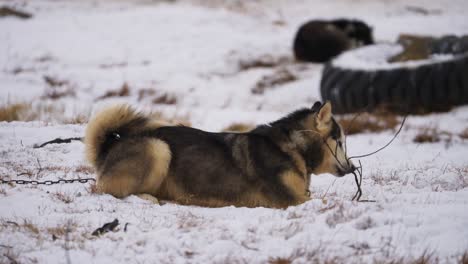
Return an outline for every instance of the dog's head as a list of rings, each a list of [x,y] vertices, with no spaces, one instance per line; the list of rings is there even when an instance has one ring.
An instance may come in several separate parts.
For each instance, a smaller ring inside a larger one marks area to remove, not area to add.
[[[367,45],[374,44],[373,31],[371,27],[364,22],[360,20],[338,19],[332,22],[335,26],[339,28],[351,39],[355,42],[354,45],[356,47]]]
[[[363,45],[367,45],[374,44],[372,29],[372,28],[365,23],[361,21],[354,21],[353,23],[354,29],[349,34],[350,37],[359,41]]]
[[[332,115],[332,105],[327,101],[324,105],[317,101],[312,108],[301,110],[302,115],[298,123],[301,124],[290,131],[291,139],[295,144],[302,154],[305,160],[308,173],[320,174],[321,173],[330,173],[336,176],[343,176],[348,173],[352,172],[356,169],[352,162],[347,158],[345,147],[345,136],[342,128]]]

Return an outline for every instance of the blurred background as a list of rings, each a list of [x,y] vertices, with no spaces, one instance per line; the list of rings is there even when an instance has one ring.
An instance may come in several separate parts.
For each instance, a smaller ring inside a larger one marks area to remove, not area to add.
[[[271,1],[264,0],[248,1],[209,0],[153,1],[108,0],[96,1],[37,0],[33,1],[1,0],[0,20],[0,120],[38,120],[55,123],[85,123],[93,112],[105,105],[117,102],[127,102],[154,113],[163,118],[211,130],[219,130],[237,122],[248,124],[270,121],[300,107],[310,106],[317,100],[321,100],[320,85],[323,63],[296,61],[293,52],[293,41],[299,27],[307,21],[321,19],[329,20],[341,18],[359,19],[372,28],[375,43],[395,43],[400,34],[430,35],[436,37],[447,35],[461,36],[468,33],[467,2],[463,0],[444,1],[432,0],[428,1],[346,0],[322,1],[317,0]]]

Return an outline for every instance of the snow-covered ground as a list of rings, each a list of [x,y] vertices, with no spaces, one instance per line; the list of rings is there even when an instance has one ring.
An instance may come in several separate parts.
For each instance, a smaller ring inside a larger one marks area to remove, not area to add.
[[[243,1],[212,0],[206,1],[118,1],[0,0],[0,5],[13,6],[33,13],[33,19],[0,18],[0,107],[22,102],[32,109],[28,114],[34,122],[0,122],[0,178],[5,179],[29,179],[50,180],[95,176],[85,161],[82,142],[33,148],[35,144],[59,137],[81,137],[85,127],[76,117],[86,118],[104,105],[127,101],[142,110],[158,112],[166,118],[189,121],[193,126],[212,131],[217,131],[235,122],[255,124],[271,121],[297,108],[312,105],[320,96],[318,88],[322,66],[318,64],[297,64],[292,61],[291,48],[293,35],[300,24],[312,18],[356,17],[372,24],[377,41],[394,41],[400,33],[468,35],[468,2],[464,0],[387,1],[383,0]],[[330,175],[313,176],[310,188],[314,199],[302,205],[282,210],[259,208],[203,208],[171,204],[155,205],[135,197],[120,200],[108,195],[93,194],[91,184],[67,184],[48,186],[0,185],[0,263],[67,263],[113,263],[262,263],[281,260],[303,263],[333,261],[340,263],[387,262],[400,260],[406,263],[425,254],[432,262],[455,263],[468,248],[468,140],[458,136],[468,125],[468,107],[459,107],[448,113],[409,117],[404,129],[392,145],[376,155],[363,159],[363,198],[377,200],[373,203],[350,202],[356,188],[352,175],[337,179]],[[381,133],[365,133],[347,137],[350,155],[368,153],[390,140],[395,131],[388,130]],[[253,93],[258,82],[285,72],[294,76],[294,81]],[[427,127],[443,131],[439,143],[413,144],[414,137]],[[94,230],[116,218],[120,220],[119,230],[97,237],[90,235]],[[119,91],[125,83],[129,89],[125,96],[99,99],[110,91]],[[249,67],[260,60],[275,62],[273,67]]]

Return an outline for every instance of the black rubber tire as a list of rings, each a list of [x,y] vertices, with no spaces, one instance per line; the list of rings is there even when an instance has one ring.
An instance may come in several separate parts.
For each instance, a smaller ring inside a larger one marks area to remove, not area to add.
[[[439,39],[434,45],[433,50],[441,52],[454,54],[454,57],[448,60],[439,61],[414,67],[408,67],[403,65],[389,69],[378,69],[374,70],[350,68],[335,65],[334,60],[325,64],[320,85],[320,89],[323,101],[331,101],[335,113],[349,113],[361,111],[372,111],[378,108],[404,113],[421,113],[448,110],[454,106],[468,104],[468,53],[467,36],[458,38],[458,43],[452,36]],[[355,52],[355,49],[347,52]],[[447,43],[442,42],[447,39]]]

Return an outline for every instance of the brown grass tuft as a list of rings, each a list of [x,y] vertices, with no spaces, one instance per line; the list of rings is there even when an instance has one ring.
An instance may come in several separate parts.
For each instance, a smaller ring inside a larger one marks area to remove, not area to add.
[[[21,226],[31,232],[35,234],[39,234],[39,229],[32,223],[27,220],[24,220],[22,225]]]
[[[95,99],[95,101],[100,100],[101,100],[112,97],[122,97],[129,96],[130,94],[130,89],[128,84],[126,83],[124,83],[120,88],[116,90],[112,90],[107,92],[103,95]]]
[[[66,234],[75,230],[77,226],[77,223],[73,221],[69,221],[68,223],[62,224],[59,225],[54,227],[50,227],[46,228],[47,233],[48,233],[52,236],[54,240],[61,237],[65,237]]]
[[[52,194],[55,198],[65,203],[66,204],[72,203],[74,201],[74,197],[71,195],[67,194],[63,192],[57,192]]]
[[[151,101],[155,104],[161,104],[172,105],[177,103],[177,98],[173,95],[167,94],[165,94],[158,96]]]
[[[103,69],[120,68],[128,66],[128,63],[126,62],[115,62],[113,63],[104,63],[99,65],[99,67]]]
[[[37,103],[18,103],[8,104],[0,107],[0,121],[24,121],[43,120],[47,120],[51,119],[56,120],[63,120],[63,107],[59,105],[51,103],[47,103],[43,101],[37,101]]]
[[[11,104],[6,106],[0,107],[0,121],[6,121],[8,122],[21,120],[25,113],[30,109],[30,105],[29,104],[21,103],[17,103],[15,104]]]
[[[93,167],[85,165],[82,165],[78,166],[74,168],[74,172],[81,173],[89,175],[89,174],[93,174],[95,172],[93,168]]]
[[[44,93],[41,97],[41,99],[46,99],[57,100],[64,97],[73,97],[76,95],[74,89],[70,87],[63,88],[59,87],[60,88],[54,87],[50,87],[45,89]]]
[[[90,184],[87,190],[89,194],[97,194],[99,193],[96,183],[91,183],[93,184]]]
[[[468,128],[466,128],[466,129],[462,131],[459,135],[460,138],[465,140],[468,139]]]
[[[388,113],[363,113],[358,116],[354,115],[338,116],[337,120],[341,125],[347,135],[350,135],[367,132],[379,132],[390,129],[394,129],[400,122],[397,115],[392,114]]]
[[[33,15],[29,13],[22,11],[19,10],[15,8],[13,8],[6,6],[1,6],[0,9],[0,17],[14,16],[23,19],[28,19],[32,17]]]
[[[45,75],[43,78],[44,82],[51,87],[59,87],[64,86],[69,84],[70,83],[66,80],[61,80],[57,78]]]
[[[140,89],[138,92],[138,101],[140,101],[147,97],[150,97],[155,95],[156,93],[157,92],[153,89],[149,88],[145,89]]]
[[[244,71],[249,70],[255,68],[271,68],[279,66],[284,64],[290,62],[290,58],[286,57],[274,57],[271,55],[267,54],[256,58],[246,59],[244,59],[240,60],[238,64],[239,70]]]
[[[427,128],[422,128],[413,140],[413,142],[418,143],[432,143],[439,142],[440,140],[440,133],[436,130],[438,129],[433,128],[425,127]]]
[[[251,131],[255,126],[251,124],[241,123],[233,123],[231,124],[223,129],[222,128],[222,132],[242,132],[240,133]]]
[[[298,79],[297,76],[292,73],[292,72],[285,68],[284,68],[277,70],[270,75],[263,76],[261,80],[258,81],[251,91],[254,94],[262,94],[266,91],[265,90],[273,88],[287,83],[295,81]]]
[[[434,252],[428,252],[427,250],[423,252],[422,255],[417,258],[413,261],[410,263],[417,264],[424,264],[439,263],[438,258],[436,257],[434,257]]]
[[[64,120],[63,124],[85,124],[89,121],[89,117],[84,115],[78,115],[74,117],[66,120]]]
[[[273,259],[269,259],[268,263],[271,264],[291,264],[292,262],[290,258],[271,258]]]
[[[190,127],[191,125],[191,123],[188,116],[177,115],[169,116],[166,115],[161,112],[153,112],[150,114],[150,118],[157,120],[163,121],[168,123],[172,125],[181,125]]]

